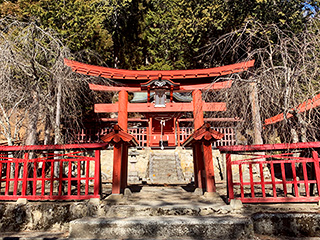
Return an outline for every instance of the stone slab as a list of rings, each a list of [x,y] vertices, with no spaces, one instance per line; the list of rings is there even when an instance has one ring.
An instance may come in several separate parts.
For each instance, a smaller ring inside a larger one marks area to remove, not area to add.
[[[257,213],[252,215],[252,219],[254,223],[254,230],[257,234],[268,235],[293,236],[298,237],[320,237],[320,213]]]
[[[70,238],[95,239],[124,239],[159,238],[163,239],[170,238],[216,239],[244,239],[249,239],[253,237],[253,224],[250,218],[230,217],[182,217],[184,216],[168,217],[162,216],[160,217],[135,217],[122,219],[98,218],[86,218],[75,220],[70,223]]]

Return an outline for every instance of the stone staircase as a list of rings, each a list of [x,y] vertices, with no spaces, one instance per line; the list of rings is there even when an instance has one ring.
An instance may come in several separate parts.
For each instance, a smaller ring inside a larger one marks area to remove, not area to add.
[[[155,184],[159,185],[168,184],[185,184],[186,182],[183,175],[180,161],[178,153],[177,153],[172,150],[154,150],[150,155],[148,170],[148,184]]]

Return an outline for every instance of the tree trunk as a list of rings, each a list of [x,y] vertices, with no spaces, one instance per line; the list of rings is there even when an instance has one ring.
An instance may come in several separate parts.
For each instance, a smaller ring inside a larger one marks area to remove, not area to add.
[[[303,118],[302,118],[301,114],[297,114],[297,115],[299,126],[301,137],[301,142],[307,142],[307,132],[306,125],[307,125]]]
[[[252,118],[254,126],[254,144],[263,144],[262,133],[262,126],[260,112],[258,97],[257,84],[258,83],[252,82],[249,84],[250,90],[250,98],[252,114]]]
[[[44,145],[49,145],[50,143],[50,135],[52,127],[50,120],[50,116],[48,115],[46,115],[45,120],[44,138]]]
[[[28,120],[27,135],[25,143],[27,145],[35,145],[37,141],[37,126],[39,115],[39,97],[38,93],[33,93],[33,103],[31,108],[29,109],[28,114]]]
[[[62,85],[61,80],[62,79],[58,78],[57,87],[57,93],[56,112],[54,130],[54,135],[55,133],[54,140],[54,144],[60,144],[60,133],[61,115],[61,109],[62,91]],[[56,177],[59,176],[59,164],[57,160],[54,164],[54,174]],[[58,153],[60,152],[56,152],[54,153]],[[55,158],[56,160],[56,157]]]

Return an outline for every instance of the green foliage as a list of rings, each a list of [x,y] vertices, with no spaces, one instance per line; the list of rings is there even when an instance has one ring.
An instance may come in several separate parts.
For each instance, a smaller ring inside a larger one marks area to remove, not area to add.
[[[201,68],[222,63],[214,60],[217,56],[213,56],[213,59],[205,59],[198,57],[205,53],[207,44],[225,34],[240,28],[250,19],[261,24],[276,24],[283,29],[288,29],[294,32],[299,32],[303,30],[308,19],[318,13],[320,2],[311,0],[303,1],[297,0],[291,1],[275,0],[271,1],[265,0],[250,0],[246,1],[238,0],[231,1],[215,0],[135,0],[73,0],[69,1],[61,0],[15,0],[10,1],[0,1],[0,12],[2,16],[12,15],[23,21],[36,21],[42,28],[50,28],[59,33],[64,43],[75,53],[82,53],[86,52],[98,54],[99,58],[91,56],[82,60],[89,63],[102,64],[97,59],[101,59],[103,63],[113,67],[132,69],[174,69]],[[243,57],[244,52],[238,52],[238,58]],[[237,58],[225,60],[226,62],[237,61]]]
[[[78,52],[87,50],[97,52],[102,57],[103,61],[110,61],[111,57],[110,50],[113,44],[111,35],[110,34],[103,24],[104,20],[104,9],[100,2],[95,0],[88,1],[82,0],[67,1],[59,0],[55,1],[47,0],[36,1],[28,0],[19,0],[16,4],[10,3],[5,3],[6,8],[3,8],[2,14],[14,14],[18,19],[26,21],[36,21],[38,25],[46,29],[52,29],[59,33],[64,43],[74,52]]]

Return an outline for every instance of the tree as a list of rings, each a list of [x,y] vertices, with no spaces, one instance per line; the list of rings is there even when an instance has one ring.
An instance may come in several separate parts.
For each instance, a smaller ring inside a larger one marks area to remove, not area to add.
[[[51,29],[58,33],[60,38],[64,45],[68,46],[72,53],[78,54],[78,58],[84,58],[85,62],[94,63],[92,64],[111,61],[111,52],[113,44],[111,36],[107,29],[104,28],[104,22],[109,16],[105,14],[106,10],[103,1],[97,0],[84,1],[86,0],[67,1],[59,0],[55,1],[45,0],[39,1],[21,0],[19,1],[7,1],[0,5],[0,12],[2,16],[13,15],[19,20],[25,22],[36,22],[38,26],[46,30]]]
[[[320,44],[318,31],[319,19],[313,17],[304,31],[297,33],[287,30],[283,30],[277,25],[263,25],[256,22],[250,21],[242,28],[238,30],[225,35],[214,41],[206,54],[217,54],[218,51],[222,56],[233,57],[240,60],[241,57],[256,60],[255,68],[251,70],[249,77],[236,79],[235,84],[229,91],[227,90],[229,104],[228,106],[229,110],[228,114],[240,117],[244,120],[242,127],[243,132],[249,129],[253,129],[253,125],[262,119],[266,119],[283,112],[286,117],[288,113],[292,113],[297,118],[286,119],[279,125],[275,125],[271,128],[266,126],[263,134],[266,142],[268,139],[268,133],[277,132],[279,137],[285,142],[315,140],[319,136],[316,136],[317,120],[318,116],[314,113],[317,109],[299,114],[295,107],[313,97],[320,92],[319,80],[320,78],[319,72],[320,56],[319,52]],[[252,101],[249,97],[250,93],[248,86],[249,82],[253,83],[257,89],[260,119],[254,119],[248,113],[253,112]],[[255,130],[262,132],[262,129]],[[296,133],[294,136],[289,133]]]
[[[49,136],[55,135],[54,144],[60,143],[60,134],[62,119],[72,117],[76,120],[77,114],[79,111],[79,101],[85,96],[83,89],[87,84],[84,80],[74,73],[64,65],[64,57],[70,57],[69,49],[65,48],[54,32],[50,31],[45,31],[33,23],[27,24],[15,21],[1,20],[0,25],[1,32],[0,49],[2,49],[0,72],[1,95],[0,102],[1,113],[0,118],[0,124],[2,128],[2,132],[10,145],[16,140],[23,123],[27,122],[27,132],[25,142],[28,146],[36,143],[38,139],[40,125],[45,125],[46,139],[48,144]]]

